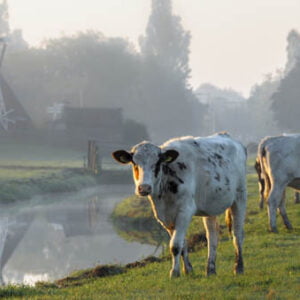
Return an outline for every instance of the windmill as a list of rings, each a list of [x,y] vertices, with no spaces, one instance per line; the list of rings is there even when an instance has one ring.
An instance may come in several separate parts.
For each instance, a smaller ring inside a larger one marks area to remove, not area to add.
[[[9,115],[15,110],[11,109],[7,110],[6,107],[4,100],[1,84],[0,87],[0,125],[3,129],[7,131],[9,128],[9,124],[15,124],[15,120],[9,118]],[[0,74],[3,60],[5,53],[7,45],[6,40],[5,38],[0,38],[0,42],[2,45],[1,53],[0,58]]]

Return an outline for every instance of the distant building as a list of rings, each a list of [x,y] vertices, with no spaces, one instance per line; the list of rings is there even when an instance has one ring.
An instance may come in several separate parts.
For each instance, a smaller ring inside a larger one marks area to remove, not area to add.
[[[101,144],[102,149],[111,150],[114,144],[120,143],[123,139],[123,128],[124,122],[121,108],[107,108],[73,107],[65,105],[63,109],[62,119],[54,121],[58,123],[64,126],[55,126],[56,130],[54,130],[53,135],[55,137],[60,136],[68,145],[82,148],[86,148],[89,140],[94,140]],[[63,128],[59,134],[57,128]]]

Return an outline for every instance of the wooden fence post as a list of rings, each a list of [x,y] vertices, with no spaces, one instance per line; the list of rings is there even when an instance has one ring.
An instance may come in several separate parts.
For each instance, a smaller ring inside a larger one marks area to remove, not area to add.
[[[99,158],[98,147],[95,140],[89,140],[88,143],[88,152],[87,165],[87,169],[91,171],[92,173],[97,174],[99,165],[98,166]]]

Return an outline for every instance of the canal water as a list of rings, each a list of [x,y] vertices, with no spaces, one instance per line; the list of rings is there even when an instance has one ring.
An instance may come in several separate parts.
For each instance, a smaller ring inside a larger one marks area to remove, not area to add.
[[[116,232],[110,219],[111,213],[118,202],[133,194],[134,189],[132,185],[104,185],[84,190],[77,193],[71,193],[60,195],[43,196],[35,197],[27,202],[22,202],[9,206],[5,205],[0,207],[0,253],[1,257],[0,274],[5,284],[18,283],[33,285],[38,281],[52,281],[65,276],[73,271],[93,267],[100,264],[124,264],[138,260],[153,254],[156,247],[135,242],[128,242],[120,237]]]

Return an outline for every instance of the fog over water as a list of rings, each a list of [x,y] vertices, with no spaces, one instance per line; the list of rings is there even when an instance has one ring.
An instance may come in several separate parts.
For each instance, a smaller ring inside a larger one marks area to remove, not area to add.
[[[118,235],[109,219],[114,206],[125,197],[132,194],[133,189],[131,185],[104,185],[97,188],[89,189],[76,193],[54,196],[36,197],[30,201],[30,205],[23,203],[11,206],[7,209],[2,209],[0,218],[1,226],[1,246],[4,245],[1,258],[2,275],[5,283],[22,283],[31,284],[40,280],[48,280],[52,281],[67,275],[72,271],[89,268],[101,264],[124,264],[138,260],[154,253],[156,247],[135,242],[129,243]]]

